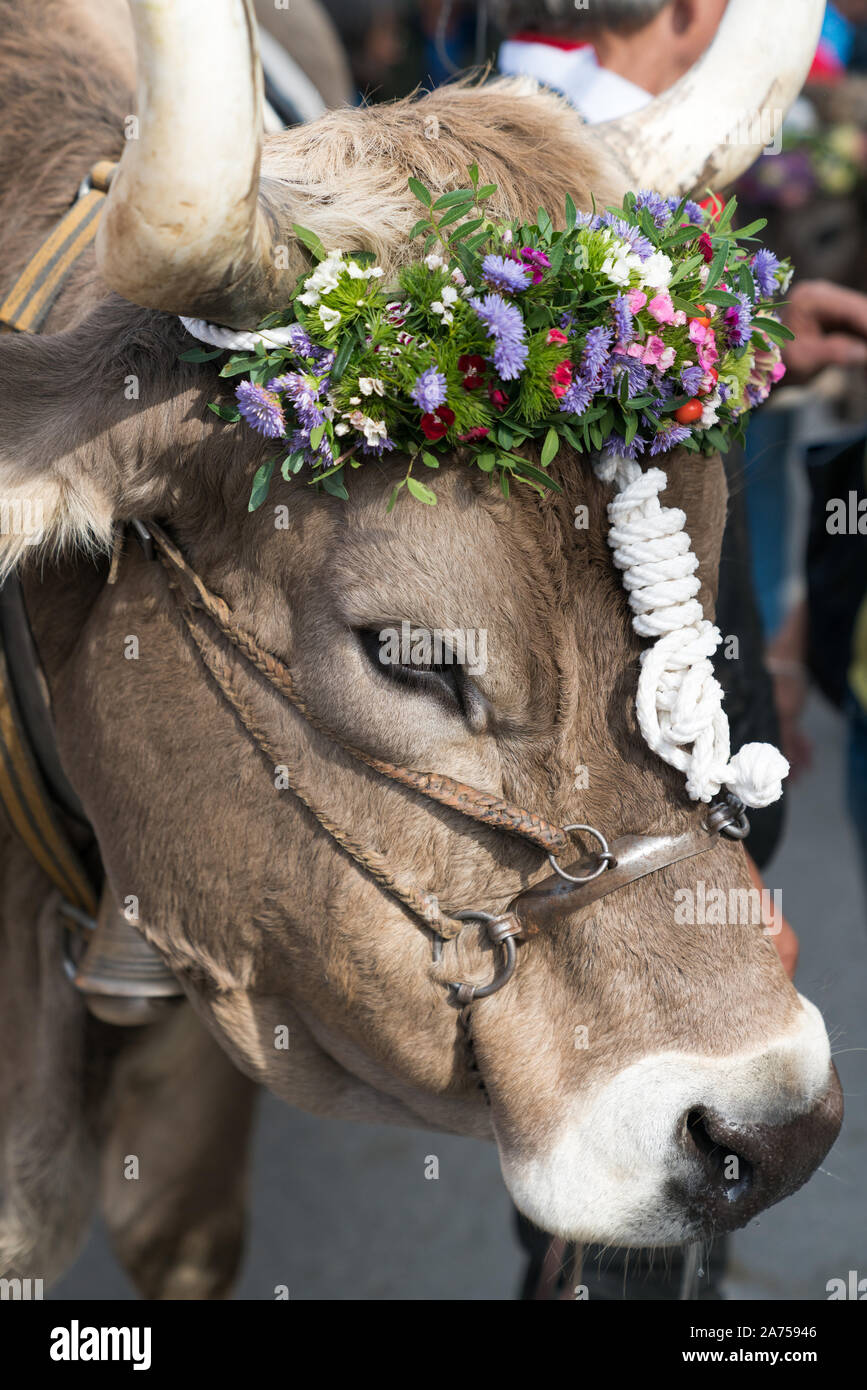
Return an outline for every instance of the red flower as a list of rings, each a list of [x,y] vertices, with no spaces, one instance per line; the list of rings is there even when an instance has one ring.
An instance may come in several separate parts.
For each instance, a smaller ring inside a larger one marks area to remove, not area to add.
[[[556,343],[565,344],[568,342],[567,336],[558,329],[553,328],[548,331],[546,342],[549,345]]]
[[[706,232],[700,236],[698,245],[706,263],[710,264],[712,262],[714,255],[713,245],[709,234]]]
[[[488,427],[473,427],[466,433],[457,437],[460,443],[478,439],[485,437],[490,433]]]
[[[572,362],[568,359],[564,359],[553,371],[550,378],[552,391],[556,398],[561,398],[565,395],[568,388],[572,383]]]
[[[505,392],[498,388],[494,388],[490,382],[488,388],[489,398],[497,410],[502,412],[509,403],[508,397]]]
[[[712,191],[707,199],[701,201],[700,205],[703,210],[710,213],[714,220],[718,220],[725,208],[725,201]]]
[[[486,364],[484,358],[477,354],[465,354],[460,357],[458,363],[458,369],[465,374],[463,380],[463,387],[467,390],[475,390],[482,386],[486,369]]]
[[[455,413],[446,406],[441,406],[438,410],[432,413],[423,414],[420,422],[423,433],[430,440],[437,440],[443,437],[455,422]]]

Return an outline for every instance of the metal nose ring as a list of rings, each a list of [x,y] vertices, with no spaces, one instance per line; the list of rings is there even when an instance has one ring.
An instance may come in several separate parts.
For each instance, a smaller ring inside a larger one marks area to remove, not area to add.
[[[548,855],[549,862],[557,874],[567,881],[578,884],[591,882],[602,874],[607,868],[616,866],[616,859],[609,849],[608,843],[604,835],[592,826],[584,824],[574,824],[563,827],[566,833],[577,830],[585,832],[591,835],[599,842],[601,849],[598,867],[592,872],[586,875],[578,876],[571,875],[563,869],[553,854]]]

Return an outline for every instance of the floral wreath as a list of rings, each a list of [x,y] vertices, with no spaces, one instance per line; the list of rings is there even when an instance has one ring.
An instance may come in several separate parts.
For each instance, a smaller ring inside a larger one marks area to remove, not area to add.
[[[409,456],[408,470],[391,495],[389,510],[404,487],[419,502],[435,504],[435,494],[413,469],[436,469],[446,451],[498,478],[505,495],[513,478],[542,490],[556,486],[546,471],[564,441],[574,449],[631,458],[659,456],[679,446],[697,453],[724,451],[742,432],[748,411],[763,401],[784,373],[779,344],[792,336],[774,314],[774,302],[790,285],[792,269],[769,250],[752,246],[765,220],[736,231],[731,223],[738,203],[700,205],[650,192],[628,193],[621,207],[582,215],[567,196],[563,231],[542,208],[533,224],[488,220],[483,208],[497,186],[480,186],[477,165],[468,169],[470,186],[437,198],[415,178],[408,184],[424,210],[410,237],[425,237],[424,258],[402,269],[390,286],[370,253],[327,252],[313,232],[294,229],[319,263],[300,280],[289,309],[267,317],[254,333],[224,335],[227,345],[238,344],[219,374],[246,378],[236,386],[236,405],[210,405],[225,420],[240,420],[285,446],[255,474],[249,507],[262,504],[277,466],[287,480],[307,466],[326,491],[345,498],[347,471],[392,450]],[[207,361],[224,350],[187,352],[185,361]],[[538,444],[540,466],[515,451]]]
[[[408,182],[424,213],[409,235],[425,238],[422,257],[399,271],[390,285],[371,253],[327,251],[313,232],[294,227],[318,264],[300,280],[289,309],[266,318],[255,332],[239,332],[184,318],[187,329],[216,350],[186,352],[183,359],[201,363],[231,351],[220,376],[241,376],[234,405],[209,405],[222,419],[245,422],[282,446],[255,474],[248,508],[263,504],[277,465],[287,481],[309,467],[314,485],[345,499],[347,471],[394,450],[409,458],[387,506],[391,511],[404,488],[418,502],[434,506],[436,493],[413,469],[436,470],[446,452],[496,478],[505,497],[514,479],[540,491],[561,489],[547,471],[562,445],[595,456],[594,471],[616,489],[609,507],[609,543],[627,591],[636,633],[654,642],[642,655],[636,700],[638,724],[650,749],[685,774],[689,797],[709,803],[723,787],[749,807],[778,800],[789,764],[772,745],[753,743],[730,756],[729,729],[711,659],[722,637],[702,613],[698,567],[681,510],[660,506],[667,474],[640,463],[679,448],[710,455],[742,437],[747,417],[785,373],[779,344],[793,336],[780,322],[775,307],[792,280],[791,266],[754,242],[765,221],[734,231],[736,199],[704,205],[647,191],[627,194],[621,207],[584,215],[567,196],[562,231],[542,208],[533,224],[490,220],[483,210],[496,185],[480,186],[478,166],[471,165],[468,186],[435,198],[416,178]],[[531,446],[538,463],[518,451]]]

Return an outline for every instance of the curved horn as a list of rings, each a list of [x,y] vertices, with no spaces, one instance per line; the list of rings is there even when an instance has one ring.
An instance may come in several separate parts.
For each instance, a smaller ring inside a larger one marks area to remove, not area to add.
[[[251,327],[286,297],[296,275],[275,265],[270,228],[259,202],[259,171],[263,125],[263,84],[254,23],[247,0],[130,0],[136,39],[138,67],[138,127],[128,141],[112,184],[97,239],[98,264],[104,280],[124,297],[143,306],[214,319],[234,327]]]
[[[736,179],[777,136],[784,116],[801,90],[815,54],[826,0],[730,0],[715,38],[703,57],[681,80],[651,104],[622,119],[600,124],[594,129],[626,168],[637,188],[652,188],[666,195],[721,190]]]

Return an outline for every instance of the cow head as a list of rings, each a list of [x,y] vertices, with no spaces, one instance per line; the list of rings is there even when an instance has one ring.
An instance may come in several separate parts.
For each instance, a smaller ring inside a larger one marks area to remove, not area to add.
[[[609,835],[681,831],[698,819],[677,774],[649,754],[636,728],[633,701],[640,648],[606,544],[605,490],[578,456],[558,461],[561,497],[502,496],[456,461],[440,470],[437,507],[384,509],[401,461],[372,462],[353,477],[349,502],[286,483],[258,513],[246,512],[249,483],[266,445],[206,411],[221,386],[214,369],[180,363],[186,335],[166,310],[247,326],[281,302],[303,264],[291,224],[312,226],[327,244],[375,250],[386,266],[398,263],[413,217],[407,174],[445,191],[472,159],[499,189],[496,212],[529,216],[572,191],[583,206],[621,196],[628,178],[560,100],[513,82],[447,90],[385,109],[341,112],[267,142],[260,166],[259,76],[245,5],[214,3],[206,34],[186,30],[199,8],[177,3],[136,5],[141,72],[142,137],[126,150],[101,228],[101,273],[130,303],[112,299],[57,337],[0,344],[8,401],[3,407],[4,487],[41,498],[52,539],[106,537],[117,519],[159,517],[247,630],[288,665],[311,712],[343,741],[391,762],[445,773],[561,821],[592,822]],[[750,887],[742,848],[729,842],[622,889],[521,946],[518,972],[507,989],[473,1007],[474,1073],[446,981],[489,977],[493,952],[473,923],[434,960],[431,936],[342,852],[253,744],[210,680],[177,617],[160,567],[128,552],[114,585],[81,564],[59,564],[30,588],[41,649],[49,669],[64,763],[93,824],[115,895],[137,900],[142,928],[184,981],[189,995],[240,1066],[286,1099],[315,1111],[448,1129],[498,1141],[506,1181],[519,1207],[548,1230],[621,1244],[666,1244],[735,1226],[802,1183],[820,1160],[839,1128],[839,1092],[820,1015],[790,986],[762,926],[725,910],[694,923],[677,910],[685,892],[729,897]],[[451,911],[498,911],[549,871],[539,851],[420,799],[352,760],[229,656],[239,699],[284,757],[307,801]],[[683,507],[701,564],[702,602],[712,611],[726,499],[722,465],[671,457],[666,501]],[[382,633],[460,631],[478,643],[466,663],[380,661]],[[691,185],[710,166],[732,174],[732,149],[698,148],[686,112],[674,124]],[[797,87],[804,59],[774,55]],[[746,8],[732,1],[725,34]],[[640,184],[656,181],[649,157]]]

